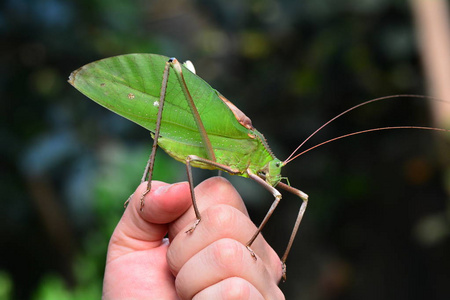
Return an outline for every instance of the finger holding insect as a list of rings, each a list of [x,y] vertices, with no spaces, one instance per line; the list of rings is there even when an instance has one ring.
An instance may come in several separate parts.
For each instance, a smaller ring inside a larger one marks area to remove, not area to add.
[[[202,220],[200,224],[194,232],[187,234],[185,232],[192,222],[193,215],[193,211],[187,211],[184,216],[177,220],[169,230],[171,236],[176,230],[177,234],[171,240],[171,244],[168,250],[167,259],[172,272],[176,275],[185,263],[203,249],[217,241],[226,238],[232,239],[245,246],[251,236],[256,232],[257,228],[250,220],[240,197],[232,186],[226,181],[220,178],[217,178],[208,180],[203,188],[203,183],[199,185],[198,190],[204,189],[214,191],[214,187],[218,185],[217,189],[223,192],[218,194],[208,192],[200,194],[199,200],[208,207],[202,211]],[[259,260],[265,264],[270,271],[271,276],[274,281],[279,281],[281,274],[281,267],[280,260],[278,256],[260,234],[253,244],[251,249],[255,252]],[[254,261],[250,252],[246,251],[249,260]],[[185,221],[181,220],[185,215],[190,215],[189,220]],[[185,224],[184,227],[177,225],[179,221]]]
[[[195,300],[208,300],[212,299],[223,300],[228,300],[232,299],[241,300],[251,299],[258,300],[264,300],[263,295],[249,282],[242,278],[238,277],[230,277],[219,282],[204,289],[195,295],[192,299]]]
[[[195,189],[195,193],[197,200],[197,204],[200,212],[215,204],[226,204],[236,208],[248,216],[248,213],[244,203],[238,193],[230,183],[224,177],[214,177],[206,180],[199,184]],[[195,215],[193,207],[191,206],[188,211],[179,218],[172,224],[169,230],[169,239],[172,240],[181,231],[184,233],[194,223]],[[202,225],[203,221],[201,221],[198,227]]]
[[[264,299],[282,299],[284,298],[278,286],[278,281],[273,278],[271,271],[262,259],[254,260],[250,257],[246,248],[242,243],[232,239],[225,238],[216,241],[197,253],[184,264],[180,270],[176,278],[175,283],[178,295],[183,299],[190,299],[199,292],[230,278],[238,277],[248,282],[257,289]]]

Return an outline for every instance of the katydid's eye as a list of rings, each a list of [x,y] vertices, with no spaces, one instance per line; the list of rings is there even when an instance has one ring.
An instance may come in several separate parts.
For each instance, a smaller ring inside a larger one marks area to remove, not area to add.
[[[275,166],[278,168],[280,167],[280,162],[277,162]]]

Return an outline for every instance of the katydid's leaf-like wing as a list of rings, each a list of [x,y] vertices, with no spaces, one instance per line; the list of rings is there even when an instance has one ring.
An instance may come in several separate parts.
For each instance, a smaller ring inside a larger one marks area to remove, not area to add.
[[[75,71],[70,75],[69,82],[78,90],[99,104],[153,132],[154,133],[164,67],[169,58],[153,54],[129,54],[104,59],[86,65]],[[249,130],[241,125],[228,107],[219,97],[217,92],[202,79],[183,66],[183,75],[209,137],[224,137],[232,139],[248,139]],[[161,136],[175,140],[191,141],[196,144],[201,141],[196,124],[173,69],[169,67],[170,71],[161,126]]]

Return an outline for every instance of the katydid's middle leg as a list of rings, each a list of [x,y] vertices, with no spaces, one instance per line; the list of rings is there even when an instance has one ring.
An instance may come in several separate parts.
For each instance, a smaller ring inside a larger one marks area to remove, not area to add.
[[[239,170],[230,168],[217,162],[202,158],[195,155],[189,155],[186,159],[186,166],[188,179],[190,190],[192,201],[194,212],[195,212],[196,220],[190,229],[187,230],[186,233],[192,233],[200,222],[201,220],[201,215],[197,205],[195,195],[193,178],[191,162],[193,161],[197,161],[214,166],[218,169],[225,171],[231,174],[239,174]]]

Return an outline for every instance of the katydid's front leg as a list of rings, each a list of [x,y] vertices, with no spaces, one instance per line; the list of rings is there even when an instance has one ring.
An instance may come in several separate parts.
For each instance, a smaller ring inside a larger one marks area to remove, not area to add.
[[[247,173],[251,179],[252,179],[261,185],[270,192],[271,192],[275,199],[271,206],[266,214],[266,215],[254,234],[247,243],[246,246],[255,260],[257,259],[255,254],[251,248],[251,246],[266,224],[271,216],[273,212],[279,203],[282,197],[281,193],[279,191],[269,184],[263,179],[249,169],[247,169]]]
[[[298,196],[302,199],[302,203],[292,232],[286,249],[281,259],[282,267],[282,276],[284,282],[286,279],[286,260],[291,248],[300,224],[303,216],[306,209],[308,199],[308,195],[301,191],[283,183],[279,182],[277,186],[293,194]],[[252,256],[256,259],[255,255],[251,249],[251,246],[266,224],[271,216],[278,205],[282,197],[279,191],[268,183],[262,178],[254,173],[248,168],[247,172],[250,178],[254,180],[271,192],[275,199],[265,216],[263,220],[255,233],[247,243],[247,248],[251,253]]]
[[[292,187],[286,184],[280,182],[276,186],[298,196],[301,200],[302,198],[302,203],[297,216],[288,244],[284,253],[281,259],[283,271],[282,276],[284,282],[286,279],[286,261],[296,235],[303,217],[305,211],[307,207],[308,199],[308,195],[298,189]]]

